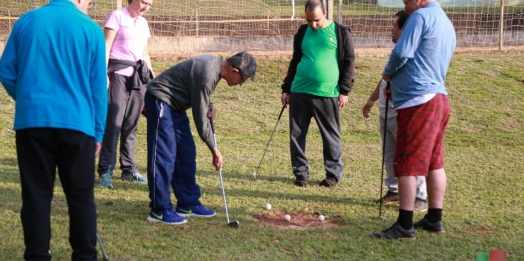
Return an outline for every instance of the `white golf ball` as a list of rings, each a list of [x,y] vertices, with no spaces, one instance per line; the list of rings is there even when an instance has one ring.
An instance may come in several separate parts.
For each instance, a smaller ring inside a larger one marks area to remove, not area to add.
[[[284,217],[285,220],[288,221],[291,219],[290,215],[286,214]]]
[[[319,221],[324,221],[325,219],[326,218],[322,215],[319,215],[318,217]]]
[[[270,210],[272,208],[271,204],[267,203],[269,204],[266,204],[265,208],[268,210]]]

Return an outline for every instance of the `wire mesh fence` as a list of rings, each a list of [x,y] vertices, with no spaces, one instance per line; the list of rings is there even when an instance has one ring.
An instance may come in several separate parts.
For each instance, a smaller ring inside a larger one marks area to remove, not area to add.
[[[292,38],[300,25],[304,23],[304,7],[307,0],[154,0],[152,7],[145,16],[149,23],[153,37],[150,42],[150,50],[152,54],[167,54],[185,52],[225,52],[242,50],[255,51],[292,51]],[[457,34],[458,47],[472,47],[481,50],[514,46],[524,46],[524,0],[440,0],[439,2],[454,24]],[[325,0],[329,18],[350,27],[354,38],[356,48],[392,48],[390,35],[394,13],[403,9],[403,2],[399,0]],[[0,0],[0,37],[6,37],[19,16],[28,11],[48,3],[48,0],[24,0],[14,1]],[[96,0],[96,6],[90,10],[90,16],[102,26],[107,15],[114,10],[128,5],[127,0]]]

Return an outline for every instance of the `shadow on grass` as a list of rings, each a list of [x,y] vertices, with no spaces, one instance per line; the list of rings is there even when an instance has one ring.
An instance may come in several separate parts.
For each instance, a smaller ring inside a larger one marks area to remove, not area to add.
[[[17,167],[18,165],[16,156],[15,158],[0,158],[0,166],[4,166]]]

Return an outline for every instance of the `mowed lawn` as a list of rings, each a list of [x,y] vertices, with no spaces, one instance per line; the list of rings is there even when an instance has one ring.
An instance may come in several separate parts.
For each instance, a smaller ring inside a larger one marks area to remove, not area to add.
[[[384,206],[383,213],[389,220],[378,219],[379,207],[371,201],[379,197],[381,170],[381,149],[376,106],[370,119],[363,118],[361,109],[379,78],[386,57],[357,57],[356,83],[348,105],[341,113],[343,147],[344,177],[333,190],[317,186],[324,177],[321,141],[317,127],[313,120],[308,138],[307,151],[310,160],[311,180],[307,188],[294,187],[289,157],[288,112],[286,108],[258,174],[258,181],[252,181],[252,175],[259,163],[280,111],[280,85],[286,71],[289,60],[260,59],[256,80],[232,88],[221,82],[212,97],[219,113],[215,122],[218,145],[225,159],[223,173],[230,218],[241,222],[240,229],[227,228],[218,173],[211,166],[211,154],[194,130],[197,147],[197,178],[202,190],[202,203],[217,210],[217,216],[209,219],[191,218],[186,225],[174,226],[147,223],[149,201],[147,186],[119,181],[120,171],[116,171],[113,190],[95,188],[98,217],[98,231],[111,260],[474,260],[477,253],[500,248],[506,252],[509,260],[524,260],[524,208],[524,176],[521,172],[524,168],[524,52],[504,53],[454,55],[449,72],[447,85],[450,96],[452,115],[446,138],[446,170],[448,174],[448,187],[443,218],[447,232],[443,236],[419,231],[415,241],[389,241],[372,239],[369,233],[385,229],[396,220],[398,206],[392,205]],[[2,88],[0,98],[0,260],[20,260],[24,249],[22,226],[20,220],[21,197],[13,129],[14,102]],[[271,203],[274,211],[287,211],[291,213],[320,213],[341,226],[335,228],[302,230],[281,229],[259,223],[253,216],[263,212],[266,203]],[[51,250],[55,260],[69,260],[70,254],[67,204],[58,178],[52,208],[52,233]],[[137,136],[137,158],[140,172],[146,175],[146,120],[142,117]],[[157,59],[154,63],[157,73],[178,62]],[[424,214],[415,214],[415,219],[421,219]]]

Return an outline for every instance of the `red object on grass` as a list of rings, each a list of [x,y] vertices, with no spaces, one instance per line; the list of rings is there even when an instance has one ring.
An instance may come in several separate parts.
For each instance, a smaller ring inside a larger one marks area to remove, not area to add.
[[[491,261],[506,261],[506,254],[503,250],[499,249],[494,249],[494,250],[490,252],[489,259]]]

